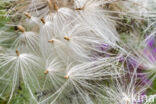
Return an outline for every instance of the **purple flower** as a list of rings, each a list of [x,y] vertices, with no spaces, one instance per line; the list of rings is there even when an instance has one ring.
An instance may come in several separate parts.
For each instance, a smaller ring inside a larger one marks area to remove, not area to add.
[[[150,62],[155,63],[156,61],[156,36],[154,35],[151,36],[147,38],[149,39],[146,39],[145,43],[146,45],[143,52],[146,57]]]
[[[102,43],[102,45],[101,43],[98,47],[97,45],[97,50],[99,51],[98,56],[109,57],[112,55],[110,54],[114,54],[109,51],[113,48],[110,46],[110,45]]]
[[[109,50],[111,47],[108,45],[103,43],[99,46],[100,50],[105,51]]]

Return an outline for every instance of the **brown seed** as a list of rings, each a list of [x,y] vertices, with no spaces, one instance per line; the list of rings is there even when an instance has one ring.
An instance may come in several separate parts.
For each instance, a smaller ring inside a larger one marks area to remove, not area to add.
[[[16,55],[19,56],[20,54],[18,50],[16,50]]]
[[[54,40],[50,40],[47,42],[52,43],[54,42]]]
[[[68,41],[71,39],[67,36],[64,36],[64,39]]]
[[[42,18],[40,19],[43,24],[45,24],[45,22],[44,18]]]
[[[47,0],[48,4],[48,6],[51,10],[52,6],[52,0]]]
[[[48,74],[48,72],[50,71],[46,70],[45,69],[44,74]]]
[[[63,77],[66,79],[68,79],[70,77],[67,75]]]
[[[23,26],[19,25],[17,27],[19,31],[24,32],[25,32],[25,30]]]
[[[84,6],[80,8],[76,8],[75,10],[84,10],[85,6],[84,4]]]
[[[54,4],[54,8],[57,12],[59,8],[58,7],[56,3]]]
[[[74,10],[83,10],[83,8],[77,8]]]
[[[31,15],[30,14],[26,12],[26,13],[23,14],[30,19],[31,19]]]

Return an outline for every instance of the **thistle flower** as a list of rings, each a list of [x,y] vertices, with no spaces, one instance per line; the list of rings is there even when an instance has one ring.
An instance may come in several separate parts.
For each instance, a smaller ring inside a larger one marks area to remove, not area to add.
[[[47,62],[46,60],[46,67],[44,73],[46,76],[47,77],[45,81],[45,87],[44,85],[43,89],[48,88],[46,82],[47,84],[50,80],[50,83],[52,83],[52,85],[49,84],[48,86],[52,89],[51,87],[53,86],[54,88],[53,89],[57,90],[65,81],[63,77],[62,77],[65,73],[65,68],[66,68],[63,62],[60,62],[62,61],[58,58],[55,58],[51,60],[51,58],[48,58]]]
[[[104,86],[104,88],[105,94],[104,99],[106,99],[107,103],[110,104],[139,104],[145,102],[144,95],[146,94],[144,94],[149,87],[146,83],[146,85],[142,84],[143,82],[140,80],[139,79],[137,74],[136,69],[132,72],[126,72],[128,73],[124,75],[119,77],[115,80],[113,80],[112,85],[111,83],[109,87],[105,86],[107,87]]]
[[[0,79],[3,81],[3,79],[7,79],[5,81],[7,86],[4,86],[4,91],[3,89],[2,93],[6,93],[4,92],[9,86],[10,92],[10,98],[8,102],[10,102],[11,99],[14,93],[17,89],[21,87],[21,80],[23,80],[24,84],[27,88],[34,101],[37,102],[36,99],[33,94],[33,90],[37,90],[40,89],[40,85],[39,81],[37,77],[37,75],[40,71],[40,67],[38,58],[35,56],[31,54],[19,53],[19,52],[17,49],[16,52],[11,52],[4,54],[0,54],[0,62],[1,62],[0,66],[1,70],[1,74]]]
[[[26,12],[24,14],[27,18],[26,23],[29,27],[34,28],[35,26],[39,27],[40,25],[40,19],[31,15],[30,13]]]
[[[105,12],[101,6],[107,3],[109,3],[108,1],[104,1],[88,0],[89,1],[85,0],[77,0],[76,2],[75,0],[75,5],[74,5],[76,9],[78,12],[78,17],[79,15],[80,19],[82,19],[93,28],[94,28],[94,31],[103,37],[108,43],[108,44],[113,45],[114,45],[114,42],[118,41],[118,33],[117,35],[116,30],[114,26],[115,26],[115,22],[114,22],[108,18],[109,16],[110,15],[106,13],[108,12]],[[101,22],[98,21],[100,20]]]
[[[74,18],[76,18],[75,14],[72,9],[63,7],[61,8],[57,7],[56,3],[55,6],[55,12],[50,14],[45,18],[48,20],[52,20],[53,24],[54,22],[54,27],[59,30],[60,29],[64,27],[61,27],[65,24],[69,24],[73,21],[77,19]]]
[[[15,49],[19,48],[22,52],[23,49],[30,51],[35,52],[33,53],[38,53],[39,51],[38,52],[39,48],[38,43],[39,37],[37,33],[33,32],[29,31],[31,32],[26,32],[25,28],[23,26],[19,25],[17,27],[21,33],[16,39],[13,44],[12,47]]]
[[[109,76],[113,77],[114,75],[114,77],[120,73],[121,72],[123,71],[121,70],[119,70],[117,66],[118,62],[118,60],[117,59],[112,57],[113,58],[108,58],[100,59],[95,61],[82,64],[78,65],[75,66],[70,69],[67,69],[67,73],[65,77],[65,79],[68,79],[69,77],[69,80],[81,80],[79,79],[86,80],[97,80],[104,79],[106,76],[106,80]]]

